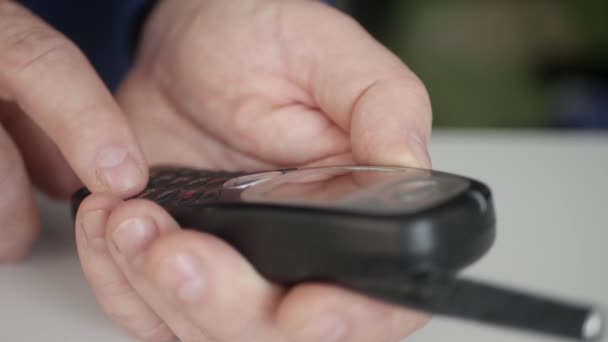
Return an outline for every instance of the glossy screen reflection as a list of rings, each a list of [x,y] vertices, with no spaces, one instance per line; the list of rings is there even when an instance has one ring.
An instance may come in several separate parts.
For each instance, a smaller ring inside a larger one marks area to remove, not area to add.
[[[246,188],[240,196],[245,201],[327,208],[376,214],[404,214],[420,210],[446,200],[465,190],[469,185],[469,180],[447,174],[411,168],[375,167],[348,167],[330,167],[290,171],[274,175]]]

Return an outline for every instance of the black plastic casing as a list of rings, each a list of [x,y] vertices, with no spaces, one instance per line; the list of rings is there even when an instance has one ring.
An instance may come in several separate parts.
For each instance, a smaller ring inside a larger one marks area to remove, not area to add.
[[[164,207],[183,227],[213,234],[223,239],[240,251],[263,276],[274,282],[286,285],[307,281],[319,281],[340,285],[377,299],[418,310],[476,321],[583,340],[595,340],[601,338],[603,323],[600,316],[591,306],[570,303],[458,277],[457,273],[483,256],[493,244],[495,237],[495,215],[491,193],[487,186],[475,180],[442,172],[412,169],[413,181],[423,184],[439,184],[431,196],[413,196],[408,177],[402,182],[399,173],[396,183],[389,182],[386,187],[354,182],[355,189],[366,189],[345,201],[334,201],[332,197],[306,197],[306,193],[295,192],[295,198],[273,198],[273,186],[280,185],[282,175],[286,175],[289,185],[307,185],[306,181],[291,183],[301,169],[271,171],[263,174],[231,173],[167,167],[152,169],[150,181],[144,192],[136,197],[149,199]],[[74,214],[89,192],[84,188],[73,196],[72,207]],[[377,167],[356,167],[359,171],[382,171]],[[392,168],[396,171],[408,172],[406,168]],[[449,183],[456,186],[440,187]]]
[[[225,240],[241,252],[263,276],[278,283],[294,283],[309,280],[338,281],[342,279],[400,274],[401,276],[438,275],[444,276],[453,274],[479,259],[491,246],[495,237],[495,219],[490,190],[483,184],[470,178],[468,187],[448,200],[418,212],[399,215],[359,213],[331,208],[322,208],[242,201],[233,191],[222,190],[222,184],[227,180],[244,173],[236,174],[198,170],[161,168],[152,174],[149,186],[140,197],[152,199],[163,206],[183,227],[211,233]],[[73,213],[88,193],[84,188],[73,197]],[[185,193],[189,199],[201,194],[196,202],[184,200]],[[432,171],[443,176],[463,177]],[[196,179],[205,179],[203,183],[197,183]]]

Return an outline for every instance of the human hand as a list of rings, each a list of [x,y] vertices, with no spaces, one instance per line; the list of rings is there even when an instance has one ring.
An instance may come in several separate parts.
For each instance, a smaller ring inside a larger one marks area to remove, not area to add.
[[[159,3],[145,29],[137,64],[117,94],[151,164],[169,163],[224,170],[248,170],[335,164],[378,164],[429,167],[426,146],[430,130],[431,112],[427,94],[419,80],[399,61],[352,20],[325,5],[310,1],[246,1],[192,0],[177,2],[166,0]],[[286,289],[267,282],[230,246],[208,234],[181,230],[165,211],[151,202],[140,200],[123,201],[113,196],[98,193],[84,200],[77,215],[77,241],[83,268],[102,307],[111,317],[141,339],[158,341],[171,339],[175,334],[181,341],[396,341],[415,331],[427,319],[423,315],[375,301],[338,287],[320,284],[304,284]],[[87,240],[86,229],[106,232],[106,237]]]
[[[122,112],[89,63],[75,45],[14,1],[0,0],[0,181],[2,194],[0,201],[0,262],[17,260],[24,256],[39,230],[39,218],[32,191],[32,182],[53,196],[66,197],[79,186],[81,180],[94,191],[112,192],[121,196],[129,196],[141,191],[147,179],[147,165]]]

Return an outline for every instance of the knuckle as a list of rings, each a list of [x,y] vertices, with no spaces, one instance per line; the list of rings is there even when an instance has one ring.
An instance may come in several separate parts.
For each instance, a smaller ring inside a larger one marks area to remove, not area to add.
[[[69,132],[77,132],[81,130],[90,130],[92,121],[99,124],[95,127],[99,132],[110,127],[104,127],[98,118],[102,116],[106,111],[107,113],[108,104],[102,103],[95,103],[87,104],[74,108],[74,106],[70,106],[71,103],[62,103],[55,108],[57,113],[56,118],[62,119],[50,124],[58,131]]]
[[[431,104],[429,93],[424,83],[418,77],[414,76],[408,80],[408,83],[410,92],[414,95],[426,106],[430,107],[430,102]]]
[[[373,99],[379,97],[390,99],[403,99],[405,95],[408,99],[407,106],[407,112],[413,120],[415,122],[426,131],[430,131],[432,119],[432,110],[430,96],[423,82],[415,75],[411,74],[403,77],[382,79],[376,82],[366,90],[366,96],[362,96],[361,100],[366,101],[370,101],[363,104],[359,102],[359,105],[369,105],[374,102]]]
[[[428,102],[429,97],[428,92],[425,86],[422,81],[418,78],[413,75],[409,77],[402,77],[393,79],[389,79],[378,81],[376,85],[376,92],[387,92],[396,96],[403,96],[403,92],[406,92],[412,96],[413,98],[425,103]]]
[[[74,62],[74,57],[78,55],[78,50],[71,42],[55,31],[42,25],[31,24],[32,23],[17,23],[11,28],[5,31],[0,39],[0,49],[6,52],[0,55],[0,69],[5,79],[18,81],[29,70],[43,70],[36,67],[48,65],[50,63],[58,63],[68,65]]]

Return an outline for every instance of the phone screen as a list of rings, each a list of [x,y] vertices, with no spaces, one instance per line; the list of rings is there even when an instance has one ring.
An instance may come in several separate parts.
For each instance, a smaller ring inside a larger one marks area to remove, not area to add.
[[[387,214],[413,212],[445,201],[468,188],[470,182],[464,178],[421,169],[381,167],[355,167],[343,166],[289,171],[267,175],[259,181],[245,189],[240,196],[243,201],[258,202],[316,207],[328,207]]]

